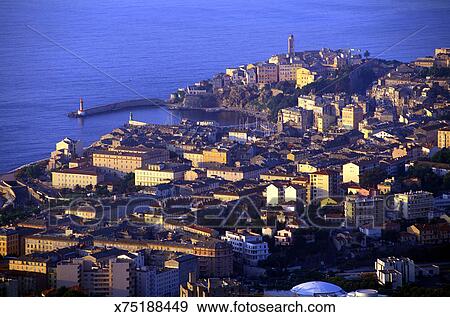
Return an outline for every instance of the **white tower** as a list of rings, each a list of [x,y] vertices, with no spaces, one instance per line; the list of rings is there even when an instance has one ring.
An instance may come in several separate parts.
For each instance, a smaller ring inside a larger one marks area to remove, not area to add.
[[[81,97],[79,103],[79,108],[77,112],[78,116],[84,116],[85,114],[83,100]]]

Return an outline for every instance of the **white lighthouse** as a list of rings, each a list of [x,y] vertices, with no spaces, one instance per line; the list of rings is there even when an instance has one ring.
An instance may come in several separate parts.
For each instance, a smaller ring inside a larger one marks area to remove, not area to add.
[[[84,106],[83,104],[83,100],[81,97],[79,103],[79,108],[77,112],[78,116],[85,116]]]

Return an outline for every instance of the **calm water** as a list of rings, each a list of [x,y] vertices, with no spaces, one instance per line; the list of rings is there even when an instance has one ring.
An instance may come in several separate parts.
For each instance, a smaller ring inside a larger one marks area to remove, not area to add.
[[[274,53],[286,51],[286,36],[292,32],[296,37],[296,50],[322,48],[356,47],[370,50],[373,55],[407,61],[419,56],[430,55],[435,47],[450,46],[449,22],[450,2],[433,0],[368,0],[364,1],[334,0],[321,1],[315,0],[232,0],[222,1],[200,0],[172,0],[132,1],[90,0],[68,1],[0,0],[0,171],[6,171],[30,161],[47,157],[57,141],[66,136],[81,139],[86,146],[103,134],[124,123],[129,115],[126,111],[79,120],[66,118],[66,112],[76,109],[79,96],[84,96],[86,107],[129,99],[139,99],[143,96],[165,98],[176,88],[210,76],[226,67],[264,59]],[[170,116],[161,109],[133,111],[136,119],[159,123],[170,123]],[[407,37],[424,27],[418,34]],[[123,82],[131,90],[116,82]]]

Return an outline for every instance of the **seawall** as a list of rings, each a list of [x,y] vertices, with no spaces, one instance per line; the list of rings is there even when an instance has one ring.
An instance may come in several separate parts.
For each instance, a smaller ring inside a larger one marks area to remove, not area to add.
[[[73,118],[84,117],[110,112],[117,111],[130,108],[141,107],[149,107],[162,106],[166,106],[166,102],[163,100],[154,98],[152,99],[143,99],[126,101],[120,102],[104,105],[97,106],[90,108],[84,110],[84,115],[79,115],[77,111],[75,111],[68,113],[68,116]]]

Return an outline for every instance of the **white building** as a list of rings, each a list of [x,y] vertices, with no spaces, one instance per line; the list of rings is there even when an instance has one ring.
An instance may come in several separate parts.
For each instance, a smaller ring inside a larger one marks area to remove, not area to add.
[[[58,263],[56,270],[56,287],[71,287],[78,286],[85,293],[89,296],[111,296],[115,297],[138,296],[153,296],[157,297],[166,296],[179,296],[180,275],[178,268],[158,267],[144,265],[144,252],[132,253],[124,250],[116,249],[109,249],[90,254],[85,256]]]
[[[271,206],[275,206],[281,203],[284,195],[284,189],[282,185],[271,184],[266,187],[266,204]]]
[[[236,259],[242,263],[254,266],[258,265],[259,261],[267,259],[269,255],[269,251],[267,242],[264,242],[261,235],[247,231],[238,231],[236,232],[226,231],[226,235],[221,238],[228,242],[232,246],[234,254]]]
[[[83,152],[83,149],[82,142],[78,140],[74,140],[70,138],[66,137],[61,141],[57,143],[56,144],[56,151],[60,151],[61,152],[65,155],[71,157],[78,157],[82,156]]]
[[[243,144],[247,143],[248,135],[247,131],[243,130],[231,130],[230,132],[229,130],[228,136],[229,140],[233,141]]]
[[[418,191],[414,192],[410,191],[405,193],[395,194],[394,200],[400,214],[402,218],[409,220],[421,218],[428,218],[429,214],[433,211],[434,203],[434,199],[432,193],[424,191]]]
[[[306,200],[306,188],[303,187],[298,185],[291,185],[284,188],[284,201],[287,202],[292,202],[290,201],[299,202],[305,202]]]
[[[283,203],[294,202],[305,202],[307,193],[305,188],[299,185],[292,185],[286,186],[279,184],[271,184],[266,187],[266,204],[269,206],[275,206]]]
[[[375,263],[375,268],[378,281],[380,285],[392,285],[392,288],[396,288],[401,287],[406,284],[415,282],[415,266],[414,261],[408,258],[403,258],[389,257],[378,259]]]
[[[179,287],[180,283],[179,276],[179,270],[174,268],[158,268],[145,266],[136,270],[136,296],[143,297],[175,297],[179,296]]]
[[[135,296],[135,291],[133,273],[135,268],[143,263],[143,255],[124,252],[119,256],[117,248],[112,250],[102,251],[95,254],[85,256],[81,258],[76,258],[69,261],[64,261],[57,264],[56,273],[56,283],[57,287],[72,287],[77,286],[89,296]]]

